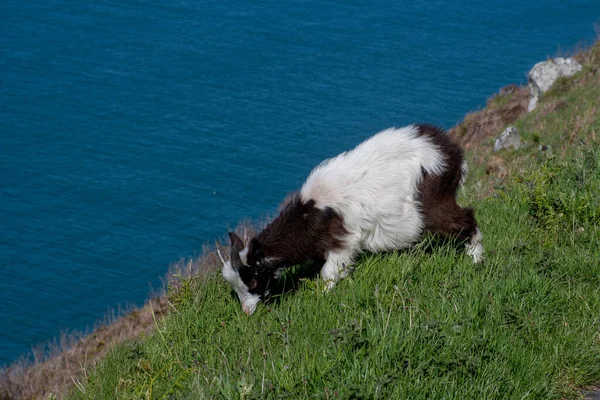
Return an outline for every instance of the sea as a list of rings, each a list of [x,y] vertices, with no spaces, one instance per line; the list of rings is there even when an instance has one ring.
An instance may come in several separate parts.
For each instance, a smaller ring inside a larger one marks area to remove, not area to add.
[[[243,219],[261,221],[273,214],[286,194],[298,188],[315,164],[352,147],[383,128],[425,122],[448,128],[460,121],[467,112],[478,109],[503,85],[526,82],[526,74],[536,62],[558,55],[568,55],[600,36],[600,0],[490,1],[368,1],[109,0],[1,0],[0,5],[0,367],[30,353],[33,346],[57,339],[62,332],[85,331],[113,310],[141,304],[160,288],[171,263],[201,254],[203,246],[223,237]]]

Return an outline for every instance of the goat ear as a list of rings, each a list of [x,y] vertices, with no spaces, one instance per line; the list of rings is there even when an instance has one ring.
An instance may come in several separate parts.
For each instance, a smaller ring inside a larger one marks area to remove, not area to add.
[[[262,261],[263,257],[264,259],[264,254],[261,243],[255,238],[253,238],[250,242],[249,249],[249,253],[252,254],[253,258],[258,261]]]
[[[250,283],[249,290],[253,290],[257,288],[258,286],[258,281],[255,277]]]
[[[238,235],[234,232],[230,232],[228,233],[231,243],[231,247],[235,246],[240,250],[242,250],[244,247],[244,243]]]

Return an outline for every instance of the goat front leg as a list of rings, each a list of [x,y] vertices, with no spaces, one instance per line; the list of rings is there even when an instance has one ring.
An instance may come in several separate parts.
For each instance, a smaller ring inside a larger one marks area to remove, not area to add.
[[[339,281],[347,276],[350,271],[350,267],[354,258],[353,252],[346,250],[341,250],[339,251],[332,251],[327,253],[325,263],[321,270],[321,277],[325,284],[324,292],[327,292],[333,288]]]

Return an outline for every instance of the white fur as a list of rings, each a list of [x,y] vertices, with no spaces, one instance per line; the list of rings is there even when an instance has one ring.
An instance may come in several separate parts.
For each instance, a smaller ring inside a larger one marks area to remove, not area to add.
[[[444,156],[436,146],[429,142],[427,136],[418,136],[418,127],[413,125],[398,129],[391,128],[378,133],[355,148],[336,157],[325,161],[313,170],[301,189],[302,201],[314,200],[319,208],[330,207],[343,216],[345,226],[349,233],[344,239],[345,245],[343,249],[326,255],[326,262],[322,270],[322,277],[327,283],[328,288],[333,287],[337,281],[345,276],[356,255],[362,250],[377,252],[407,247],[417,241],[423,230],[424,221],[419,212],[420,205],[416,198],[417,194],[417,186],[422,176],[422,168],[432,174],[441,174],[444,167]]]
[[[483,236],[478,228],[477,228],[475,233],[470,240],[466,245],[466,250],[467,254],[473,258],[473,263],[478,263],[483,260],[483,256],[484,250],[481,241],[483,238]]]
[[[249,315],[254,312],[260,300],[260,295],[249,293],[249,288],[244,283],[239,275],[233,268],[230,261],[225,261],[218,249],[217,251],[222,263],[222,274],[225,280],[229,282],[237,294],[241,302],[244,312]]]

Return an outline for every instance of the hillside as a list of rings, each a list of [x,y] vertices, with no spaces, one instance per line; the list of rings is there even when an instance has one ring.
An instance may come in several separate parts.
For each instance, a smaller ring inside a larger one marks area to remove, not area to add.
[[[510,86],[491,98],[484,109],[470,115],[450,133],[466,148],[471,171],[459,203],[475,206],[487,253],[484,265],[474,266],[457,245],[428,238],[410,251],[363,256],[350,277],[325,296],[311,267],[297,267],[287,273],[279,295],[249,318],[241,312],[237,299],[217,272],[214,253],[181,266],[181,273],[173,272],[166,296],[75,343],[74,349],[28,368],[16,366],[3,372],[0,382],[5,391],[0,397],[61,395],[70,382],[76,383],[67,398],[351,398],[540,398],[577,398],[582,390],[600,382],[600,145],[600,43],[577,56],[585,68],[575,76],[561,79],[542,97],[535,111],[527,113],[527,89]],[[494,140],[509,123],[519,130],[523,143],[519,149],[493,152]],[[93,358],[100,359],[93,369]]]

